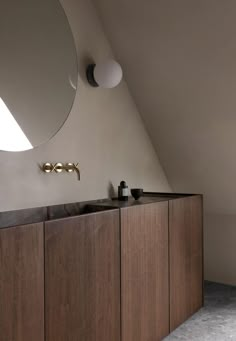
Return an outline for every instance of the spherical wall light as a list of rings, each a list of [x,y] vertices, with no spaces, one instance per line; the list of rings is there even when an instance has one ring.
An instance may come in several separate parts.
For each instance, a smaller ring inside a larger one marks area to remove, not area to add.
[[[120,64],[115,61],[110,59],[100,63],[96,64],[89,64],[86,72],[88,81],[91,86],[96,87],[101,86],[99,87],[106,88],[113,88],[117,86],[121,81],[123,76],[122,68],[121,68]]]

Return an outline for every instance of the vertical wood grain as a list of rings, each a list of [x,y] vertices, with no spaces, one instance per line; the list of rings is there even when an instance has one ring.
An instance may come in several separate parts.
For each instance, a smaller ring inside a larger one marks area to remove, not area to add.
[[[202,196],[194,196],[170,201],[169,206],[170,252],[170,326],[172,331],[200,308],[203,304],[203,237],[202,214]]]
[[[44,258],[43,235],[43,223],[15,227],[0,230],[0,341],[44,341]]]
[[[121,290],[122,296],[122,341],[159,341],[169,333],[169,294],[168,271],[168,202],[159,202],[157,203],[148,204],[121,209],[121,276],[122,286]]]
[[[46,291],[46,341],[120,341],[120,254],[119,211],[113,210],[108,212],[102,212],[76,217],[47,222],[45,227]]]

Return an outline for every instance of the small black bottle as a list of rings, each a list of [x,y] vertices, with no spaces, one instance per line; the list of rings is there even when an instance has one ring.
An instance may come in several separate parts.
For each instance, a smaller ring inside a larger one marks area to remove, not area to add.
[[[128,201],[128,187],[125,181],[121,181],[119,186],[118,187],[118,200],[124,201]]]

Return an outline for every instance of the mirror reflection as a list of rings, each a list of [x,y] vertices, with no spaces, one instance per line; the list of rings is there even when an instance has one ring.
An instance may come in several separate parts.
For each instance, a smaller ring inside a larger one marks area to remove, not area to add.
[[[1,46],[0,61],[0,150],[11,151],[19,151],[31,149],[47,141],[57,133],[67,118],[73,104],[77,85],[77,57],[73,38],[69,24],[64,11],[58,0],[8,0],[2,4],[0,14],[0,42]]]

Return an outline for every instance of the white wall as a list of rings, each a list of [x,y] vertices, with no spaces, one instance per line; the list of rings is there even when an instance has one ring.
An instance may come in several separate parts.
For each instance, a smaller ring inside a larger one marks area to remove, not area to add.
[[[12,153],[0,152],[0,211],[77,201],[90,200],[107,197],[110,182],[116,187],[121,179],[125,179],[130,187],[138,186],[150,191],[168,191],[170,188],[136,107],[130,95],[125,80],[116,88],[112,90],[95,89],[89,86],[84,78],[86,65],[91,58],[97,61],[113,55],[111,49],[103,32],[95,10],[89,0],[63,0],[62,2],[70,21],[74,35],[79,58],[79,69],[80,73],[77,94],[73,108],[68,120],[59,133],[49,142],[31,151],[19,153]],[[64,162],[79,161],[81,172],[81,182],[77,181],[75,174],[45,174],[40,171],[38,165],[46,161],[55,162],[59,161]]]
[[[210,280],[236,284],[236,152],[236,22],[235,18],[236,8],[236,0],[178,0],[138,1],[94,0],[99,10],[107,33],[115,53],[121,61],[125,69],[127,82],[148,130],[173,190],[180,192],[204,193],[205,223],[205,277]]]
[[[205,239],[205,274],[206,278],[211,279],[217,282],[221,282],[234,285],[236,284],[236,252],[235,248],[236,236],[236,214],[221,214],[207,213],[205,216],[205,226],[206,226],[204,235]]]

